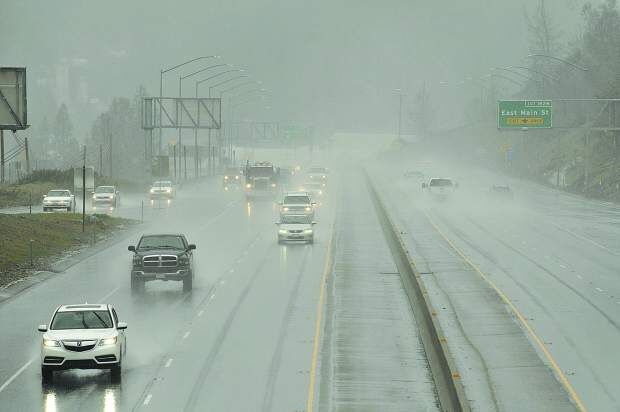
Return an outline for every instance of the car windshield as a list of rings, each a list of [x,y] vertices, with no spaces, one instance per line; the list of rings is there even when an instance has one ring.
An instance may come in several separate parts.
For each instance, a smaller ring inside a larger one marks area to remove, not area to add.
[[[251,177],[272,177],[273,175],[273,168],[271,167],[250,167],[248,172],[248,176]]]
[[[113,324],[109,311],[105,310],[93,310],[81,311],[69,311],[57,312],[54,317],[51,324],[50,329],[53,330],[78,329],[98,329],[111,328]]]
[[[114,187],[110,186],[100,186],[96,188],[95,192],[98,193],[114,193]]]
[[[281,223],[286,224],[311,224],[312,222],[312,217],[307,215],[283,215],[285,216],[281,216]]]
[[[169,181],[157,181],[153,183],[153,186],[160,187],[171,187],[172,185],[173,184]]]
[[[298,195],[294,196],[286,196],[284,199],[283,203],[286,204],[306,204],[311,203],[310,199],[308,196],[304,195]]]
[[[453,185],[452,181],[449,179],[432,179],[430,182],[429,186],[432,187],[449,187]]]
[[[143,236],[138,246],[138,250],[159,249],[184,249],[184,243],[182,237],[175,235],[155,235],[151,236]]]
[[[51,197],[68,197],[70,196],[70,192],[67,190],[52,190],[48,192],[48,196]]]
[[[225,175],[240,175],[240,170],[236,168],[229,168],[225,170]]]

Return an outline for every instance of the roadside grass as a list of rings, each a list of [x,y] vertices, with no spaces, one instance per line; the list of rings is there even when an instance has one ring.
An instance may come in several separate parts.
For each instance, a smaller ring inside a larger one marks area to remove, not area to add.
[[[45,270],[54,259],[83,245],[92,244],[94,239],[104,238],[114,231],[122,229],[133,222],[130,220],[104,215],[87,216],[84,233],[82,230],[82,224],[81,215],[76,213],[45,213],[41,214],[0,214],[0,287],[26,275],[35,270]],[[32,243],[32,265],[30,255],[30,247]]]
[[[58,188],[58,184],[53,182],[32,182],[28,183],[0,186],[0,208],[20,206],[28,206],[32,199],[32,205],[37,205],[41,204],[43,195],[48,193],[50,189]]]

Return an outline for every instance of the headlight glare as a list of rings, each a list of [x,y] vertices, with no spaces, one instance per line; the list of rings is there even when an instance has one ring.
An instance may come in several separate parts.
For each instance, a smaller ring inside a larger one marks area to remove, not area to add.
[[[286,234],[287,232],[286,230],[282,229],[281,229],[277,232],[280,234]]]
[[[313,233],[313,229],[305,229],[304,232],[306,234],[311,234]]]
[[[99,345],[100,346],[104,346],[115,345],[117,342],[117,338],[115,335],[114,337],[106,338],[100,340]]]
[[[47,339],[43,339],[43,345],[47,347],[60,347],[60,342],[57,340]]]

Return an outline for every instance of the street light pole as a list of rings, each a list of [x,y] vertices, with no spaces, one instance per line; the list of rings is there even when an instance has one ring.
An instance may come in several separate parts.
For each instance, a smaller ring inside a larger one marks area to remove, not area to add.
[[[214,58],[218,59],[221,57],[217,55],[209,55],[207,56],[202,56],[195,58],[165,69],[160,69],[160,83],[159,98],[163,97],[163,75],[166,73],[196,61]],[[158,154],[161,154],[162,134],[162,130],[160,127],[159,131]],[[161,105],[161,100],[159,106],[159,118],[161,119],[163,113]]]
[[[398,142],[401,143],[402,141],[401,137],[402,127],[402,103],[404,94],[403,94],[401,89],[395,89],[396,92],[398,92],[399,100],[398,124],[398,133],[397,131],[398,137]]]

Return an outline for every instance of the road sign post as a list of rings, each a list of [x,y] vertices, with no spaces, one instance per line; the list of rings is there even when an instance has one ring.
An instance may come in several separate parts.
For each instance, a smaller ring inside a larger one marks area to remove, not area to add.
[[[498,102],[498,129],[513,129],[536,128],[552,128],[552,118],[553,106],[551,100],[503,100]]]

